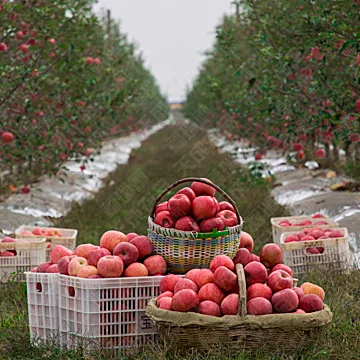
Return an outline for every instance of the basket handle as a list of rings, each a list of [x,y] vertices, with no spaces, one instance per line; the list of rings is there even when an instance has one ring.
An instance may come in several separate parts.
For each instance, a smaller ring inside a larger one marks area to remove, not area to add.
[[[237,263],[236,268],[236,272],[238,280],[239,288],[239,301],[238,312],[238,316],[243,317],[247,316],[247,296],[246,283],[244,269],[242,265]]]
[[[235,202],[232,199],[229,195],[218,186],[210,181],[198,178],[193,177],[195,178],[190,177],[192,178],[184,178],[177,181],[172,184],[163,191],[157,198],[152,208],[151,213],[151,215],[152,219],[157,207],[157,206],[165,195],[171,190],[181,184],[187,182],[192,182],[194,181],[203,183],[208,185],[212,187],[218,191],[234,208],[237,216],[238,223],[241,223],[241,219],[240,214]]]

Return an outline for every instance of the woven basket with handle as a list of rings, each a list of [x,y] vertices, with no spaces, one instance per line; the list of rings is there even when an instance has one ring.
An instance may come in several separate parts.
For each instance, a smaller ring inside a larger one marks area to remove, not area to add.
[[[197,178],[186,178],[177,181],[162,192],[156,200],[148,220],[148,235],[152,242],[154,253],[163,256],[168,265],[168,271],[182,274],[194,268],[208,268],[212,259],[217,255],[226,255],[233,259],[238,249],[243,222],[235,202],[218,186],[206,180]],[[215,231],[211,233],[201,233],[164,228],[154,223],[156,207],[167,193],[179,185],[185,183],[195,181],[200,182],[211,186],[217,190],[234,208],[237,216],[238,225],[232,227],[228,227],[223,231]]]
[[[323,310],[305,314],[274,314],[258,316],[252,315],[247,315],[247,298],[245,277],[242,265],[238,264],[236,268],[239,285],[239,306],[237,315],[218,317],[209,316],[191,312],[184,313],[160,309],[156,305],[156,298],[151,300],[147,306],[146,313],[152,321],[162,339],[169,345],[181,352],[186,352],[190,347],[209,351],[213,346],[236,350],[241,350],[264,347],[266,350],[273,349],[287,350],[306,346],[313,342],[320,334],[325,325],[330,323],[332,319],[332,313],[329,307],[324,304]]]

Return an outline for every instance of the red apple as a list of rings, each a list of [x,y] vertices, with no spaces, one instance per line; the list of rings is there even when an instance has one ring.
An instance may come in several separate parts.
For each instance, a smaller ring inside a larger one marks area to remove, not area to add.
[[[97,266],[100,275],[105,278],[116,278],[121,276],[123,272],[124,266],[123,262],[121,258],[117,256],[108,255],[99,259]]]
[[[185,279],[181,279],[178,281],[177,282],[174,287],[174,294],[175,294],[180,291],[186,289],[190,289],[196,292],[196,293],[198,292],[198,288],[196,284],[192,280],[184,278]]]
[[[161,294],[157,297],[157,301],[158,301],[162,298],[164,297],[168,297],[172,298],[174,294],[172,293],[174,292],[168,291],[165,292]]]
[[[234,264],[241,264],[244,266],[245,266],[250,262],[252,261],[252,255],[247,248],[239,248],[233,260]]]
[[[274,293],[280,291],[284,289],[291,289],[293,286],[293,279],[291,275],[287,272],[282,270],[276,270],[269,275],[268,280],[268,285]]]
[[[315,228],[311,230],[310,235],[314,237],[316,239],[317,239],[324,235],[324,233],[322,229],[319,229]]]
[[[60,274],[69,275],[68,271],[68,267],[71,260],[75,257],[77,256],[73,255],[70,255],[72,256],[67,256],[63,257],[58,261],[57,266]]]
[[[157,206],[155,212],[155,216],[159,214],[160,212],[164,211],[168,211],[168,201],[164,201],[166,202],[163,202]]]
[[[271,300],[272,296],[272,291],[268,285],[260,283],[256,283],[252,285],[247,289],[247,299],[248,301],[252,299],[257,297],[261,297]]]
[[[148,237],[144,236],[138,236],[130,241],[130,244],[132,244],[136,246],[139,252],[139,259],[142,259],[151,254],[153,250],[152,243],[150,239]]]
[[[201,270],[199,269],[191,269],[193,270],[189,270],[185,275],[185,278],[189,279],[196,283],[196,279],[198,276]]]
[[[209,233],[213,231],[214,228],[217,231],[221,231],[225,229],[225,224],[222,218],[213,218],[209,219],[201,220],[200,227],[201,232],[205,233]]]
[[[40,273],[46,273],[47,269],[53,264],[50,262],[46,262],[44,263],[43,263],[37,266],[37,272]]]
[[[254,261],[249,263],[244,267],[244,270],[246,278],[246,282],[248,286],[249,286],[256,283],[265,283],[267,279],[267,270],[263,264],[259,262]]]
[[[6,237],[2,239],[1,242],[2,243],[12,243],[17,242],[17,240],[10,237]]]
[[[292,313],[295,314],[305,314],[307,313],[303,310],[301,309],[297,309]]]
[[[193,309],[198,307],[200,303],[199,297],[196,293],[195,291],[188,289],[184,289],[175,294],[172,299],[172,310],[182,312],[187,312]]]
[[[207,195],[213,197],[215,196],[216,190],[211,186],[203,183],[197,182],[193,182],[191,185],[191,189],[194,191],[197,196],[203,195]],[[211,182],[209,179],[205,178],[201,178],[202,180],[206,180],[210,182]]]
[[[119,256],[122,260],[124,264],[124,266],[127,266],[137,261],[137,260],[139,256],[139,252],[137,247],[131,243],[127,242],[123,242],[118,244],[115,248],[113,252],[113,255]]]
[[[80,257],[75,256],[74,258],[70,260],[68,267],[68,272],[70,276],[76,276],[79,271],[82,267],[88,266],[88,262],[87,259]]]
[[[300,301],[303,296],[305,296],[304,292],[301,288],[297,287],[293,287],[292,290],[296,292],[295,293],[298,295],[299,301]]]
[[[272,314],[272,305],[270,301],[262,297],[258,297],[251,299],[247,304],[247,311],[248,315],[263,315]]]
[[[175,224],[175,220],[174,219],[168,211],[160,211],[156,216],[154,220],[154,223],[162,227],[167,228],[174,228]]]
[[[229,202],[223,201],[219,203],[219,212],[224,211],[222,210],[227,210],[231,211],[235,213],[235,209],[234,208]]]
[[[204,301],[208,300],[213,301],[219,305],[220,305],[225,296],[224,292],[215,284],[213,283],[209,283],[201,287],[198,294],[201,302]]]
[[[234,288],[237,282],[237,277],[234,272],[230,270],[227,267],[223,266],[219,266],[214,273],[214,283],[220,287],[224,291],[228,292]]]
[[[174,292],[174,288],[176,284],[181,278],[179,275],[175,275],[171,274],[166,276],[161,280],[160,285],[160,292],[163,293],[167,291],[169,291]]]
[[[154,255],[147,258],[144,262],[144,264],[148,270],[150,276],[158,274],[162,274],[163,275],[166,273],[167,269],[167,265],[165,260],[162,256],[158,255]]]
[[[127,241],[129,242],[134,238],[139,236],[138,234],[134,233],[129,233],[125,236],[127,236]]]
[[[238,313],[239,299],[239,295],[237,294],[231,294],[227,296],[226,296],[221,303],[221,311],[223,315],[237,315]]]
[[[157,306],[161,309],[168,310],[172,310],[172,298],[170,297],[164,297],[157,301]]]
[[[186,187],[182,189],[177,192],[176,194],[183,194],[187,196],[189,199],[191,203],[194,199],[195,199],[196,195],[194,191],[189,187]]]
[[[234,263],[233,262],[228,256],[224,255],[216,255],[212,260],[210,264],[210,270],[214,272],[217,271],[215,270],[221,266],[224,266],[228,268],[229,270],[233,271],[235,267]]]
[[[123,233],[119,231],[111,230],[106,232],[102,235],[102,236],[100,240],[100,247],[102,248],[106,248],[112,253],[117,244],[118,244],[122,242],[127,242],[127,236]]]
[[[275,311],[279,313],[288,313],[293,311],[298,308],[299,303],[299,299],[297,294],[292,289],[288,288],[286,289],[285,289],[275,293],[272,297],[272,303]]]
[[[200,288],[209,283],[212,283],[214,279],[214,274],[211,270],[207,269],[201,269],[197,274],[194,281],[197,285]]]
[[[53,264],[47,268],[46,273],[59,273],[58,267],[57,264]]]
[[[88,259],[88,253],[93,250],[98,249],[100,249],[101,248],[92,244],[81,244],[76,247],[74,251],[74,254],[79,257],[84,257],[82,258]]]
[[[221,313],[219,305],[212,301],[207,300],[200,303],[198,311],[201,314],[211,316],[220,317],[221,315]]]
[[[239,248],[245,248],[249,250],[249,252],[252,252],[254,247],[254,241],[251,235],[246,232],[242,231],[241,234],[240,243]]]
[[[215,214],[217,209],[217,206],[215,202],[213,197],[209,196],[200,196],[196,198],[195,198],[193,202],[192,203],[192,210],[193,214],[197,221],[214,217]]]
[[[50,253],[50,262],[53,264],[57,264],[58,262],[62,257],[69,256],[73,255],[73,251],[61,245],[56,245],[52,250]]]
[[[276,265],[282,263],[284,256],[282,249],[276,244],[272,243],[268,244],[267,244],[261,249],[260,256],[260,260],[267,268],[271,268]]]
[[[183,231],[191,231],[200,232],[200,228],[194,219],[190,216],[185,216],[180,218],[176,221],[175,228],[176,229]]]
[[[0,257],[12,257],[16,256],[13,252],[9,251],[3,251],[5,252],[0,252]]]
[[[312,236],[308,235],[301,237],[300,241],[312,241],[316,239]]]
[[[272,268],[270,273],[272,273],[277,270],[282,270],[286,272],[292,276],[293,276],[293,272],[291,268],[288,266],[284,264],[279,264],[277,265]]]
[[[324,215],[320,214],[321,213],[317,213],[313,215],[312,218],[315,218],[313,219],[318,218],[324,218]]]
[[[255,261],[260,262],[260,257],[254,254],[251,254],[251,261]]]
[[[294,235],[289,235],[291,236],[287,236],[284,241],[284,243],[296,242],[299,241],[299,237]]]
[[[135,262],[135,263],[130,264],[125,270],[124,273],[124,277],[141,277],[148,276],[148,271],[145,265],[144,264]]]
[[[308,294],[301,298],[299,306],[300,310],[301,309],[307,313],[309,313],[322,310],[323,308],[323,303],[320,297],[314,294]]]
[[[78,271],[76,276],[80,278],[89,278],[90,276],[99,275],[99,273],[98,269],[94,266],[89,265],[89,266],[82,267],[79,271]]]
[[[238,222],[236,214],[233,212],[228,210],[224,210],[216,214],[216,217],[222,219],[225,225],[225,226],[232,227],[238,224]]]
[[[88,254],[87,257],[89,265],[95,266],[96,267],[99,260],[101,258],[108,255],[111,255],[110,251],[108,249],[104,248],[96,248],[88,252]]]
[[[189,198],[186,195],[182,194],[177,194],[175,195],[169,199],[168,204],[168,210],[171,216],[175,219],[185,216],[189,214],[191,210],[191,202]]]

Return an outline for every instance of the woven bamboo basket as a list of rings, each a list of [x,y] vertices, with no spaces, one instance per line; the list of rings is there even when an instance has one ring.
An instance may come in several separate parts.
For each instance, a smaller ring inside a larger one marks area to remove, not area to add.
[[[238,250],[243,222],[236,205],[229,195],[218,186],[208,181],[197,178],[186,178],[177,181],[162,192],[156,200],[148,220],[148,235],[152,242],[153,246],[153,253],[163,256],[168,265],[168,271],[176,273],[183,274],[192,269],[197,268],[209,268],[211,260],[217,255],[226,255],[233,258]],[[232,227],[228,227],[223,231],[215,231],[211,233],[202,233],[183,231],[172,229],[164,228],[154,223],[155,213],[157,206],[165,195],[171,190],[181,184],[195,181],[210,185],[218,191],[235,209],[238,221],[238,225]]]
[[[240,290],[238,316],[224,316],[220,318],[190,312],[184,313],[164,310],[156,307],[156,299],[150,300],[146,312],[154,324],[162,340],[180,352],[186,351],[190,348],[196,348],[202,350],[209,350],[213,347],[225,347],[236,351],[256,348],[277,349],[287,350],[307,346],[320,336],[325,325],[330,323],[332,319],[332,313],[329,307],[324,304],[323,310],[317,312],[304,314],[274,314],[259,316],[247,315],[246,283],[242,265],[238,264],[236,268]]]

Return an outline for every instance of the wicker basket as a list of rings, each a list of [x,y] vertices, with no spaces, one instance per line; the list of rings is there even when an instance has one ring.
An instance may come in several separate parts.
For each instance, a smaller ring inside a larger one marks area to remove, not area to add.
[[[212,259],[217,255],[226,255],[233,258],[238,250],[243,222],[235,203],[220,187],[208,181],[197,178],[185,178],[176,182],[163,191],[157,199],[152,209],[151,214],[148,219],[148,235],[152,242],[154,253],[163,256],[168,265],[168,270],[171,272],[182,274],[194,268],[208,268]],[[154,215],[157,206],[165,195],[171,190],[177,186],[184,183],[195,181],[210,185],[218,191],[226,200],[230,202],[235,209],[239,225],[227,228],[223,231],[210,233],[200,233],[164,228],[154,223]]]
[[[330,309],[326,304],[321,311],[305,314],[274,314],[259,316],[247,315],[246,283],[242,265],[238,264],[237,271],[240,291],[238,315],[234,316],[224,316],[220,318],[190,312],[184,313],[164,310],[156,307],[156,299],[152,299],[148,305],[146,313],[153,322],[162,340],[180,352],[186,351],[190,348],[196,348],[202,350],[208,350],[213,346],[222,346],[235,351],[256,348],[266,347],[267,350],[276,348],[284,350],[288,350],[309,345],[320,335],[324,326],[332,321],[332,314]]]

